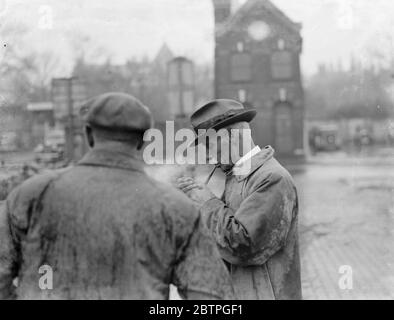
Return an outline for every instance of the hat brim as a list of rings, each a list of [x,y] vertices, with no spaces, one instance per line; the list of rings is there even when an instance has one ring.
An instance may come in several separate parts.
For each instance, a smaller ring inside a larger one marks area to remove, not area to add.
[[[242,112],[228,118],[218,123],[211,127],[206,129],[207,130],[211,129],[215,130],[219,130],[225,127],[235,123],[242,122],[251,122],[255,117],[257,113],[257,110],[251,109],[253,110],[246,110]],[[205,132],[204,134],[198,135],[195,139],[189,146],[196,146],[200,143],[199,140],[207,135],[206,134]]]

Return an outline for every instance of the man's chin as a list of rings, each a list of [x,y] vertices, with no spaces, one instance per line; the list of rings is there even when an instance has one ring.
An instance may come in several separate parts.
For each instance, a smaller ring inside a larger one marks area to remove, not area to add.
[[[227,172],[231,170],[233,166],[234,165],[226,164],[220,164],[218,165],[220,169],[224,172]]]

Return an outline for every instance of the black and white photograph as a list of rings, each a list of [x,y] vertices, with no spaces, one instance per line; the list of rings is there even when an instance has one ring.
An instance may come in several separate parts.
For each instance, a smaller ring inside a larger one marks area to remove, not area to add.
[[[143,308],[143,317],[242,316],[247,312],[246,300],[394,300],[394,1],[390,0],[71,0],[0,0],[0,300],[142,300],[155,301]],[[201,301],[189,306],[183,300]]]

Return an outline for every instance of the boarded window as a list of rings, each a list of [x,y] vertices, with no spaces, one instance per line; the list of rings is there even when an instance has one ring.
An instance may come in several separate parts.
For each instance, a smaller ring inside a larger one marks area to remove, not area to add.
[[[250,54],[246,53],[237,53],[232,56],[231,61],[231,77],[232,81],[250,81],[251,79],[251,58]]]
[[[293,74],[293,70],[292,55],[290,52],[282,51],[273,54],[271,58],[271,69],[272,77],[273,79],[277,79],[279,80],[292,78]]]

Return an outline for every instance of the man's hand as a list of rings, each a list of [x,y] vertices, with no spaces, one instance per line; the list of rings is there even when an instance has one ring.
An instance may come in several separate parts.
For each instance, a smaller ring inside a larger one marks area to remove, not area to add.
[[[184,178],[179,178],[177,181],[177,185],[179,189],[185,193],[189,198],[197,203],[202,205],[202,204],[211,199],[215,198],[215,195],[210,191],[206,185],[201,184],[197,184],[193,178],[187,177],[182,177]]]

